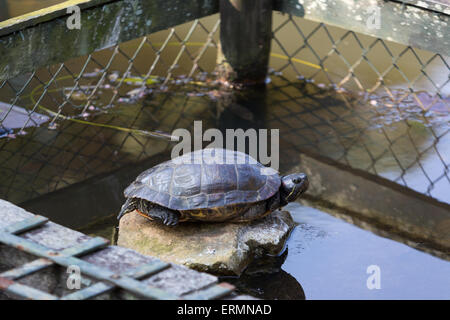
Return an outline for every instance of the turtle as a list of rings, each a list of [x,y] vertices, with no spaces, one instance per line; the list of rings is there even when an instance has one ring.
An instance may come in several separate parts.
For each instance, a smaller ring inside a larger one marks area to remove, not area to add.
[[[188,153],[157,165],[141,173],[124,191],[125,201],[117,218],[120,220],[123,215],[133,211],[149,219],[170,226],[176,226],[179,222],[192,221],[215,222],[245,222],[261,218],[295,200],[307,190],[309,183],[305,173],[296,173],[280,176],[277,171],[258,162],[253,158],[243,152],[217,148],[207,148]]]

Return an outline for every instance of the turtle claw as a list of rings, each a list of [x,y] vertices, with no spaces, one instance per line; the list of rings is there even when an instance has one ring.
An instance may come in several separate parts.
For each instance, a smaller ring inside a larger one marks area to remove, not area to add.
[[[172,213],[167,215],[164,221],[164,224],[168,226],[174,226],[178,224],[178,215],[174,213]]]
[[[168,226],[174,226],[178,224],[178,217],[174,215],[172,215],[168,217],[164,220],[164,224]]]
[[[175,211],[170,210],[166,209],[162,209],[158,208],[159,209],[153,209],[150,213],[150,215],[164,225],[169,226],[174,226],[178,224],[179,217],[178,219],[179,214]]]

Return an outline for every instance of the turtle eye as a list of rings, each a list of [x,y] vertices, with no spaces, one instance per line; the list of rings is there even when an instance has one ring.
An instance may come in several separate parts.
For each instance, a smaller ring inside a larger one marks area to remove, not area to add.
[[[294,184],[297,184],[301,182],[301,179],[300,178],[296,178],[294,179],[293,180]]]

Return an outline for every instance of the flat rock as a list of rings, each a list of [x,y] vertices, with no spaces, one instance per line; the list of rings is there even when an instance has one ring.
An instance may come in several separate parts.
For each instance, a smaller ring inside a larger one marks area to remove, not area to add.
[[[173,227],[167,227],[151,221],[133,212],[125,215],[120,221],[119,230],[118,245],[133,249],[143,254],[155,256],[163,261],[185,265],[190,268],[218,275],[240,275],[254,260],[269,255],[278,255],[283,251],[287,239],[295,224],[289,212],[285,211],[276,211],[265,218],[247,223],[183,223]]]

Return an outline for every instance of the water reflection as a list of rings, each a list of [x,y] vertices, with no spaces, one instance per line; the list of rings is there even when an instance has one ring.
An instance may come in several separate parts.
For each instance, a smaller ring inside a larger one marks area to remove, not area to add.
[[[305,300],[305,294],[301,285],[293,276],[281,269],[288,256],[289,249],[287,246],[284,251],[278,256],[271,256],[261,257],[253,261],[239,278],[227,277],[223,277],[224,281],[234,284],[239,291],[244,294],[248,294],[262,299],[279,300]]]
[[[250,88],[244,91],[230,92],[225,93],[217,99],[215,106],[216,107],[218,116],[216,122],[216,126],[225,134],[227,129],[235,129],[240,128],[244,130],[251,129],[264,129],[268,127],[267,121],[268,111],[268,98],[267,100],[268,90],[264,85],[263,87]]]
[[[251,295],[262,299],[275,300],[306,300],[305,293],[301,284],[292,275],[285,271],[282,270],[276,273],[257,275],[252,276],[246,275],[241,276],[240,278],[235,280],[229,279],[223,279],[235,285],[241,293]]]

